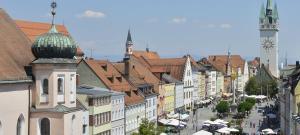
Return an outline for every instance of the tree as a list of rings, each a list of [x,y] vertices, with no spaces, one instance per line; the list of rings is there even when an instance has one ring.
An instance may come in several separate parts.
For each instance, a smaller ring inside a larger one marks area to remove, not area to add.
[[[216,109],[218,113],[224,113],[229,111],[229,105],[227,101],[221,101],[221,102],[217,104]]]
[[[245,90],[247,94],[251,95],[255,95],[259,93],[259,85],[255,77],[251,77],[253,78],[250,78],[246,85]]]
[[[254,98],[246,98],[245,102],[246,100],[246,102],[251,103],[252,106],[254,106],[256,102],[256,99]]]
[[[133,135],[158,135],[163,132],[165,131],[164,127],[160,126],[155,126],[155,123],[151,122],[147,119],[142,119],[142,121],[140,125],[138,131],[140,132],[138,133],[133,133]]]
[[[269,91],[270,97],[274,97],[278,92],[277,82],[273,80],[269,82]]]
[[[243,102],[239,104],[238,107],[238,112],[245,113],[246,111],[245,107],[246,108],[245,106],[247,105],[245,103],[247,102]]]

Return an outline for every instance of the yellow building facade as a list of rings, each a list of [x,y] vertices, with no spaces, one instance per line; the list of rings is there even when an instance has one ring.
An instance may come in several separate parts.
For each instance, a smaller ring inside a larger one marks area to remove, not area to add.
[[[165,84],[165,99],[164,104],[165,112],[174,112],[175,104],[175,83],[168,83],[170,84]]]

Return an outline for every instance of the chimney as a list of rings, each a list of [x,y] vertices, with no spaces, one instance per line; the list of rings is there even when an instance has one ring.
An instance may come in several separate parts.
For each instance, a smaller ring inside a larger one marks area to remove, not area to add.
[[[125,78],[127,78],[128,80],[130,73],[130,67],[131,69],[130,59],[124,59],[124,64],[125,64],[124,68],[125,68],[124,72]]]
[[[300,67],[299,61],[296,61],[296,69],[299,69]]]
[[[79,78],[80,79],[79,77],[81,76],[78,74],[76,74],[76,86],[77,86],[81,85],[79,84],[80,82]]]

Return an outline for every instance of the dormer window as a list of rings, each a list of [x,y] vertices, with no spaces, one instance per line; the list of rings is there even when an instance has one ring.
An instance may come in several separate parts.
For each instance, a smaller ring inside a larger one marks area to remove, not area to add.
[[[62,94],[64,91],[64,78],[63,77],[59,77],[57,81],[57,89],[59,94]]]
[[[121,77],[116,77],[119,82],[122,82],[122,77],[120,76]]]
[[[42,83],[42,94],[47,95],[48,93],[48,79],[44,79]]]
[[[103,70],[107,71],[107,65],[103,65],[101,66]]]
[[[108,81],[109,79],[111,83],[114,83],[114,81],[113,77],[107,77]]]

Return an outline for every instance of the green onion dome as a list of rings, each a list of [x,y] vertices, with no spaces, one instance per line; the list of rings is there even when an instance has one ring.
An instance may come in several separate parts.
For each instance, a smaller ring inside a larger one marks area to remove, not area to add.
[[[71,37],[58,32],[53,24],[50,30],[50,31],[38,37],[37,37],[32,46],[32,51],[36,58],[68,58],[72,59],[76,54],[77,47],[75,42]]]

